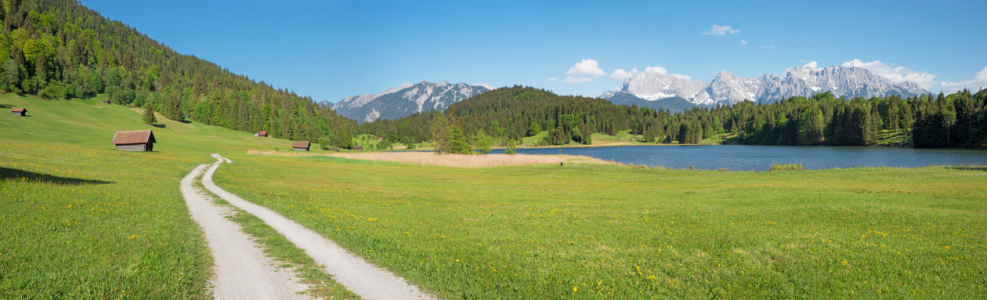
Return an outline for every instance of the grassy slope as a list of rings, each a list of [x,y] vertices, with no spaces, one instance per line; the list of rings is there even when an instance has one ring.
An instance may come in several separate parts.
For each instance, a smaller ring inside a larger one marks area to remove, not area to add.
[[[208,154],[233,152],[242,153],[248,149],[288,149],[290,141],[256,138],[249,134],[200,124],[163,121],[164,128],[151,127],[140,122],[140,114],[124,107],[105,105],[96,100],[42,100],[11,95],[0,95],[0,202],[0,298],[108,298],[121,296],[139,298],[202,298],[208,296],[206,287],[211,261],[198,227],[190,218],[178,188],[180,179],[197,165],[214,161]],[[110,142],[115,131],[153,129],[157,142],[155,152],[141,153],[115,151]],[[29,117],[16,117],[7,113],[10,107],[27,107]]]
[[[700,172],[623,168],[608,166],[541,166],[458,169],[327,158],[233,157],[237,163],[216,173],[217,182],[232,192],[274,210],[333,239],[345,247],[445,298],[714,298],[761,298],[879,296],[929,298],[987,296],[987,189],[987,168],[964,170],[934,167],[915,169],[882,168],[777,172]]]

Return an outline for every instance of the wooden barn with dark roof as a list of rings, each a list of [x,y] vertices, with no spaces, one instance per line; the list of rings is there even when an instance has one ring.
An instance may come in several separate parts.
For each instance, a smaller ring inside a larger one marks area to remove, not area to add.
[[[295,141],[292,143],[292,147],[294,151],[309,151],[310,146],[310,142],[308,141]]]
[[[120,131],[115,133],[112,143],[115,144],[117,150],[130,151],[153,151],[153,144],[157,142],[151,130],[143,130],[141,131]]]
[[[27,110],[24,108],[12,108],[11,111],[12,115],[19,116],[26,116]]]

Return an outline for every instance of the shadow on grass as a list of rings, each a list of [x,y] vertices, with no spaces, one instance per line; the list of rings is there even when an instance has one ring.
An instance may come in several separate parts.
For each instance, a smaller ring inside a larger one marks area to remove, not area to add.
[[[54,176],[50,175],[31,172],[22,170],[0,167],[0,180],[22,180],[37,183],[48,183],[60,185],[87,185],[110,184],[115,182],[110,182],[98,180],[83,179]]]
[[[12,108],[13,107],[12,105],[0,103],[0,109]]]
[[[952,167],[948,167],[949,169],[958,170],[962,170],[981,171],[987,171],[987,166],[956,166]]]
[[[158,128],[164,128],[167,126],[164,124],[148,124],[148,125]]]

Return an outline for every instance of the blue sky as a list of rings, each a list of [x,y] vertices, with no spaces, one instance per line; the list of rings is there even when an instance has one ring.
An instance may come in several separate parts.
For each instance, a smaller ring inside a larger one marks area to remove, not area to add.
[[[595,96],[622,84],[614,70],[661,70],[709,82],[721,69],[743,77],[757,77],[771,72],[783,77],[785,69],[813,62],[819,67],[848,63],[866,67],[896,81],[910,79],[935,92],[987,85],[987,23],[983,22],[987,1],[814,1],[802,3],[795,1],[681,1],[671,2],[649,1],[447,1],[200,1],[178,0],[159,2],[108,0],[85,0],[81,3],[111,19],[121,21],[184,54],[193,54],[240,74],[320,100],[336,102],[349,95],[374,94],[409,81],[488,83],[497,87],[518,84],[549,89],[557,93]]]

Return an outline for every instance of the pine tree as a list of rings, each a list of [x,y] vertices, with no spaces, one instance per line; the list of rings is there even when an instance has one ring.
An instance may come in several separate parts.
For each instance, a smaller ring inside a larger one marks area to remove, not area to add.
[[[448,136],[446,140],[445,153],[458,154],[472,154],[472,147],[466,140],[462,130],[460,127],[454,125],[450,125],[448,129]]]
[[[165,116],[172,120],[178,121],[182,121],[184,118],[181,107],[181,103],[178,97],[174,94],[166,95],[166,100],[163,106],[167,108],[169,113]],[[244,115],[244,120],[246,117]]]
[[[646,143],[654,143],[655,141],[655,132],[654,127],[656,126],[649,126],[644,131],[644,139]]]
[[[677,138],[680,144],[686,144],[689,142],[690,130],[689,126],[685,123],[682,123],[679,128]]]
[[[439,153],[447,151],[446,146],[448,146],[447,140],[448,128],[449,126],[448,121],[442,112],[437,112],[433,118],[431,122],[431,131],[435,144],[435,151]]]
[[[554,131],[552,137],[552,144],[557,145],[563,145],[567,143],[568,141],[568,137],[566,134],[564,129],[560,123]]]
[[[152,124],[157,122],[157,120],[154,114],[155,113],[153,107],[151,103],[147,103],[144,108],[143,118],[143,122],[147,124]]]

